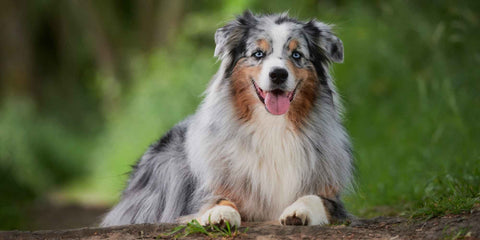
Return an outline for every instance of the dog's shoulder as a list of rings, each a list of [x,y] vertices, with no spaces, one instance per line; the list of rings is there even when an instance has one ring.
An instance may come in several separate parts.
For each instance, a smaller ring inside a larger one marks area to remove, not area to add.
[[[168,131],[157,141],[155,143],[151,144],[148,152],[155,153],[163,152],[163,151],[167,150],[172,147],[178,147],[179,142],[182,145],[181,143],[185,142],[186,133],[188,128],[190,125],[191,121],[191,117],[187,117],[187,118],[174,126]]]

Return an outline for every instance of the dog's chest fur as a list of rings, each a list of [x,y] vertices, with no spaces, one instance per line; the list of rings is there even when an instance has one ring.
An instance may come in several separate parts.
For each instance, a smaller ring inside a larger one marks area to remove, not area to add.
[[[257,119],[253,123],[243,126],[240,131],[244,142],[236,151],[235,157],[231,160],[232,168],[232,180],[236,181],[238,177],[249,179],[252,190],[252,195],[246,199],[247,201],[243,203],[245,211],[251,211],[246,214],[252,216],[254,220],[261,219],[275,219],[280,215],[284,208],[290,204],[298,197],[303,177],[307,175],[304,171],[308,169],[307,164],[307,148],[292,125],[288,121],[285,117],[274,116],[267,113],[262,108],[261,114],[257,114]],[[234,174],[238,174],[237,178]]]
[[[310,175],[308,171],[314,167],[309,165],[309,158],[310,146],[304,142],[290,122],[283,116],[273,116],[260,107],[255,112],[253,121],[236,125],[222,126],[222,132],[231,133],[227,135],[212,136],[196,134],[197,142],[202,148],[197,148],[193,156],[202,158],[201,162],[191,158],[193,171],[201,171],[203,176],[207,176],[204,183],[215,193],[232,199],[238,206],[241,213],[245,219],[258,221],[276,219],[286,207],[302,194],[302,182]]]

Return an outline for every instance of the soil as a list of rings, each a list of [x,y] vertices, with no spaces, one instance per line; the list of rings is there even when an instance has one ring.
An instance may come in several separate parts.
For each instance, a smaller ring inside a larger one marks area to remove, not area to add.
[[[434,218],[428,220],[410,219],[399,217],[379,217],[371,219],[355,219],[349,225],[321,226],[283,226],[273,223],[243,223],[238,232],[243,232],[248,227],[246,233],[237,234],[233,239],[460,239],[480,239],[480,211],[477,209],[465,214],[455,215],[450,215]],[[176,225],[172,224],[142,224],[105,228],[84,228],[65,230],[27,231],[8,231],[0,232],[0,239],[108,239],[166,239],[170,238],[160,235],[173,229]],[[187,237],[186,239],[206,239],[205,235],[195,234]]]
[[[70,229],[84,227],[91,227],[98,226],[103,215],[108,211],[108,207],[104,206],[90,206],[75,204],[61,204],[41,201],[34,204],[28,209],[27,209],[25,222],[21,225],[21,230],[42,230],[46,229],[53,230]]]

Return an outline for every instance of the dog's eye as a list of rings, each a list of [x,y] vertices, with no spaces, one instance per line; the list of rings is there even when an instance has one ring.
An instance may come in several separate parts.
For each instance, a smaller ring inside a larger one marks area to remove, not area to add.
[[[297,60],[301,58],[301,54],[299,52],[295,51],[293,51],[292,54],[292,58],[297,59]]]
[[[263,54],[265,53],[261,51],[257,51],[252,55],[256,58],[259,59],[263,58],[265,54]]]

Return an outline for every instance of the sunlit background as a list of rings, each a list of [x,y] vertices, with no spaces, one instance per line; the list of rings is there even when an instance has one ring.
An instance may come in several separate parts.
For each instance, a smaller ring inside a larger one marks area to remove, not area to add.
[[[195,111],[208,82],[220,65],[213,56],[215,30],[247,9],[260,13],[274,13],[288,11],[290,15],[305,20],[313,17],[336,25],[336,31],[345,45],[345,63],[333,65],[333,74],[346,107],[345,122],[354,144],[357,170],[357,188],[344,196],[348,210],[361,218],[380,215],[429,216],[467,211],[479,204],[480,192],[480,1],[289,1],[273,1],[141,0],[137,1],[51,0],[24,1],[2,0],[0,7],[0,230],[25,229],[69,228],[95,225],[103,213],[116,202],[125,184],[130,168],[150,144],[176,123]]]

